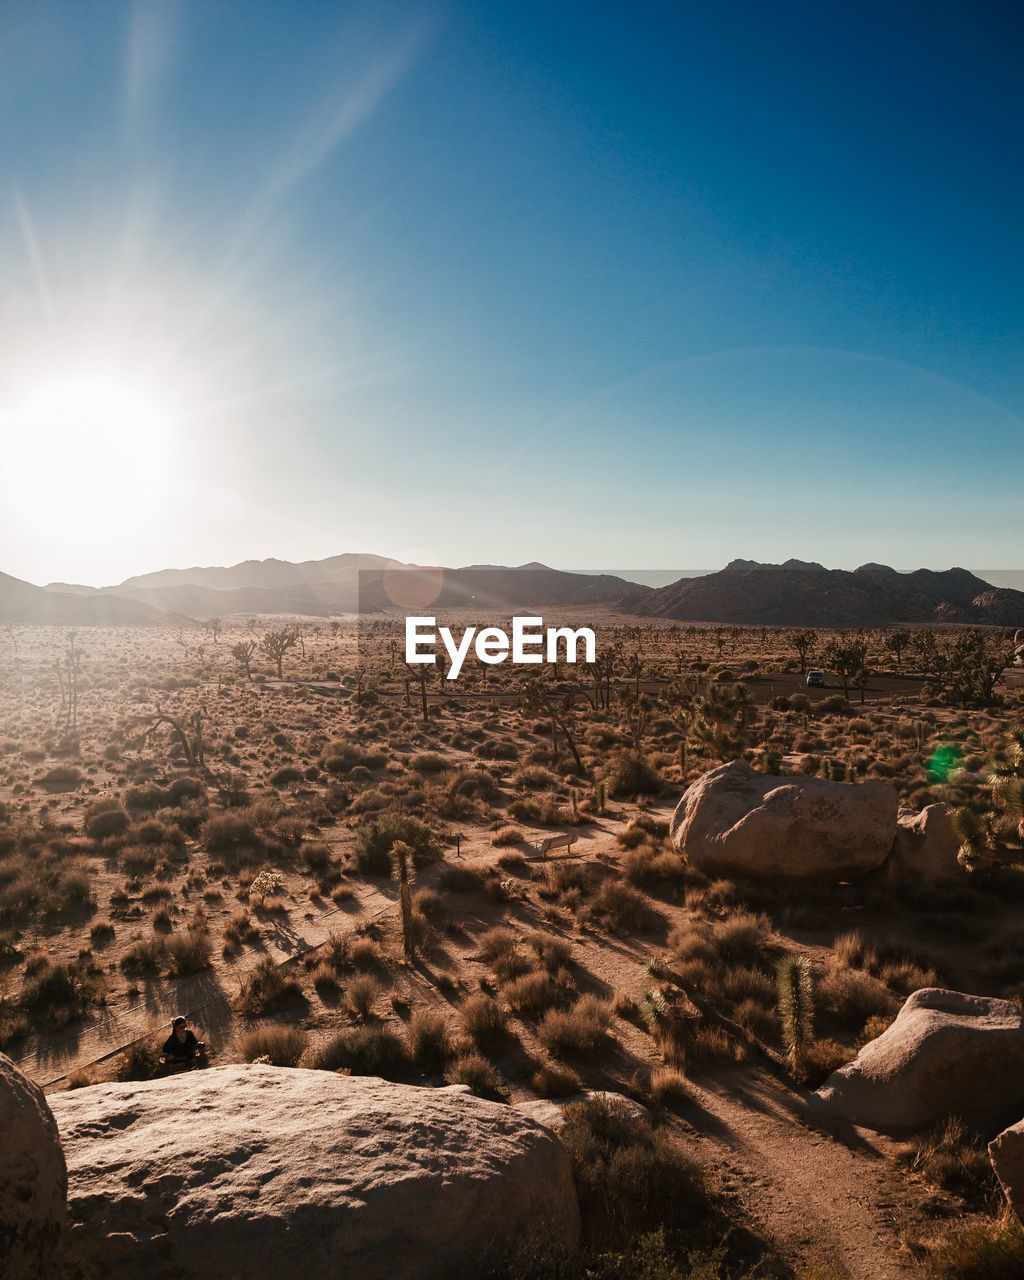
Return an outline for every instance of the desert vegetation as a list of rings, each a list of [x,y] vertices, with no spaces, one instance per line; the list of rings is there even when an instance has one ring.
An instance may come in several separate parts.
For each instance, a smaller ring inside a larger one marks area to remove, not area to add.
[[[598,1102],[572,1109],[565,1133],[583,1205],[590,1276],[825,1276],[829,1250],[750,1193],[751,1180],[770,1176],[779,1196],[803,1129],[780,1109],[756,1154],[739,1155],[724,1136],[757,1090],[777,1104],[815,1088],[886,1028],[911,992],[936,985],[1021,1001],[1021,695],[1003,682],[1007,636],[995,629],[825,632],[595,620],[603,649],[593,673],[556,666],[537,679],[468,663],[456,687],[403,665],[396,620],[385,617],[268,625],[243,618],[192,631],[26,628],[0,651],[0,1047],[48,1088],[153,1076],[169,1016],[183,1011],[205,1035],[214,1062],[269,1062],[426,1085],[459,1084],[500,1103],[607,1091],[644,1104],[647,1118],[633,1122]],[[686,786],[709,770],[738,757],[780,776],[891,783],[908,811],[943,801],[956,811],[965,867],[960,881],[897,884],[879,873],[850,883],[789,886],[700,873],[669,839],[671,815]],[[877,1139],[878,1174],[896,1206],[878,1248],[937,1276],[998,1275],[982,1259],[1021,1256],[1018,1229],[1006,1220],[983,1146],[994,1133],[952,1116],[912,1141]],[[826,688],[807,689],[802,673],[812,664],[826,669]]]

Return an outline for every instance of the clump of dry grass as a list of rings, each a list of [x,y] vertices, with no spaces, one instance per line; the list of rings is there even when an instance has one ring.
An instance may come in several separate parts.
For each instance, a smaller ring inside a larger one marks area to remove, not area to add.
[[[381,990],[379,985],[370,975],[358,975],[348,984],[345,994],[346,1003],[351,1013],[362,1022],[368,1021],[372,1015],[374,1005],[379,997]]]
[[[438,1071],[450,1057],[451,1049],[446,1020],[440,1013],[426,1008],[417,1008],[412,1013],[406,1031],[406,1042],[410,1058],[423,1070]]]
[[[595,1052],[605,1043],[612,1018],[612,1006],[593,995],[584,995],[568,1010],[551,1009],[545,1014],[537,1031],[541,1042],[548,1051],[556,1055],[575,1055]]]
[[[535,1072],[531,1079],[531,1088],[542,1097],[561,1098],[573,1096],[583,1090],[583,1080],[574,1070],[563,1064],[554,1062],[544,1064]]]
[[[268,1024],[249,1031],[241,1039],[238,1049],[244,1062],[252,1062],[258,1059],[265,1059],[272,1065],[282,1067],[296,1067],[306,1049],[308,1041],[307,1033],[299,1027]]]
[[[468,1086],[473,1094],[484,1098],[497,1099],[502,1097],[501,1080],[494,1068],[482,1055],[474,1053],[462,1053],[450,1063],[445,1072],[445,1079],[450,1084],[463,1084]]]
[[[492,997],[483,994],[468,997],[460,1007],[458,1018],[461,1029],[471,1042],[479,1047],[484,1048],[496,1045],[507,1033],[507,1016],[503,1008]]]

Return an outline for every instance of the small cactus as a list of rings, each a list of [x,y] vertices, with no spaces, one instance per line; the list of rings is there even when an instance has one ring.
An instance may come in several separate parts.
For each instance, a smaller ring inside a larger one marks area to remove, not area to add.
[[[811,969],[807,957],[801,954],[789,954],[780,959],[777,969],[779,1008],[783,1037],[791,1070],[796,1074],[802,1074],[805,1053],[813,1038],[813,1023],[814,1017]]]

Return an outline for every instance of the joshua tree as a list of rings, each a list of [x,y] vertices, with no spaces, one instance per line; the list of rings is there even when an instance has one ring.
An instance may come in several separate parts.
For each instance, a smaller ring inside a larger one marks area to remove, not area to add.
[[[884,642],[885,648],[894,655],[897,673],[901,672],[903,655],[910,643],[911,637],[909,632],[901,630],[887,632]]]
[[[584,774],[586,770],[576,745],[570,722],[573,708],[572,693],[556,702],[538,680],[533,680],[527,685],[521,701],[521,707],[526,713],[544,715],[549,719],[551,727],[552,755],[557,754],[558,732],[562,733],[572,754],[579,773]]]
[[[999,648],[991,649],[983,632],[973,632],[957,636],[934,660],[932,677],[924,688],[928,695],[948,704],[960,706],[990,706],[995,699],[995,687],[1004,671],[1013,663],[1013,649],[998,640]]]
[[[77,634],[73,631],[69,633],[64,654],[56,664],[56,668],[61,694],[61,714],[64,720],[63,732],[67,733],[77,728],[77,718],[79,694],[79,679],[83,655],[77,647]]]
[[[705,695],[695,699],[693,705],[693,736],[712,753],[723,759],[740,756],[748,744],[749,730],[758,714],[744,685],[732,685],[712,684]]]
[[[299,633],[295,627],[288,627],[269,631],[263,635],[259,643],[260,650],[269,658],[276,663],[278,678],[283,680],[283,661],[285,654],[299,643]]]
[[[823,651],[822,660],[826,667],[836,672],[843,682],[844,697],[848,699],[850,683],[866,666],[867,644],[861,640],[852,639],[845,642],[838,640],[830,641]]]
[[[257,643],[252,640],[238,642],[232,646],[231,653],[238,663],[248,680],[252,681],[251,662],[257,648]]]
[[[222,630],[222,623],[220,619],[216,617],[212,617],[206,621],[206,628],[213,640],[215,644],[219,642],[220,635]]]
[[[799,658],[801,673],[805,673],[809,655],[813,652],[817,638],[813,631],[797,631],[792,638],[792,643],[797,652]]]
[[[802,1075],[805,1053],[813,1038],[813,995],[810,965],[805,954],[788,954],[781,959],[777,967],[777,976],[779,1007],[783,1038],[787,1051],[790,1068],[794,1075]]]
[[[157,708],[150,718],[150,723],[139,742],[144,742],[157,727],[162,724],[168,725],[184,753],[189,769],[205,768],[205,747],[202,724],[205,718],[205,712],[201,707],[184,719],[174,717]]]

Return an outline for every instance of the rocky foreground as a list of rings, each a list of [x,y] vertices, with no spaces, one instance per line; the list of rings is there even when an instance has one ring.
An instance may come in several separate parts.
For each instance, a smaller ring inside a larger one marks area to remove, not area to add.
[[[70,1273],[84,1280],[113,1276],[130,1280],[254,1280],[298,1270],[305,1280],[348,1274],[367,1280],[425,1280],[475,1275],[482,1261],[533,1240],[544,1249],[572,1252],[579,1242],[580,1218],[568,1155],[553,1132],[516,1110],[449,1089],[413,1088],[375,1079],[257,1065],[225,1066],[159,1081],[100,1085],[55,1095],[48,1101],[3,1058],[4,1143],[0,1237],[13,1240],[4,1280],[44,1280]]]

